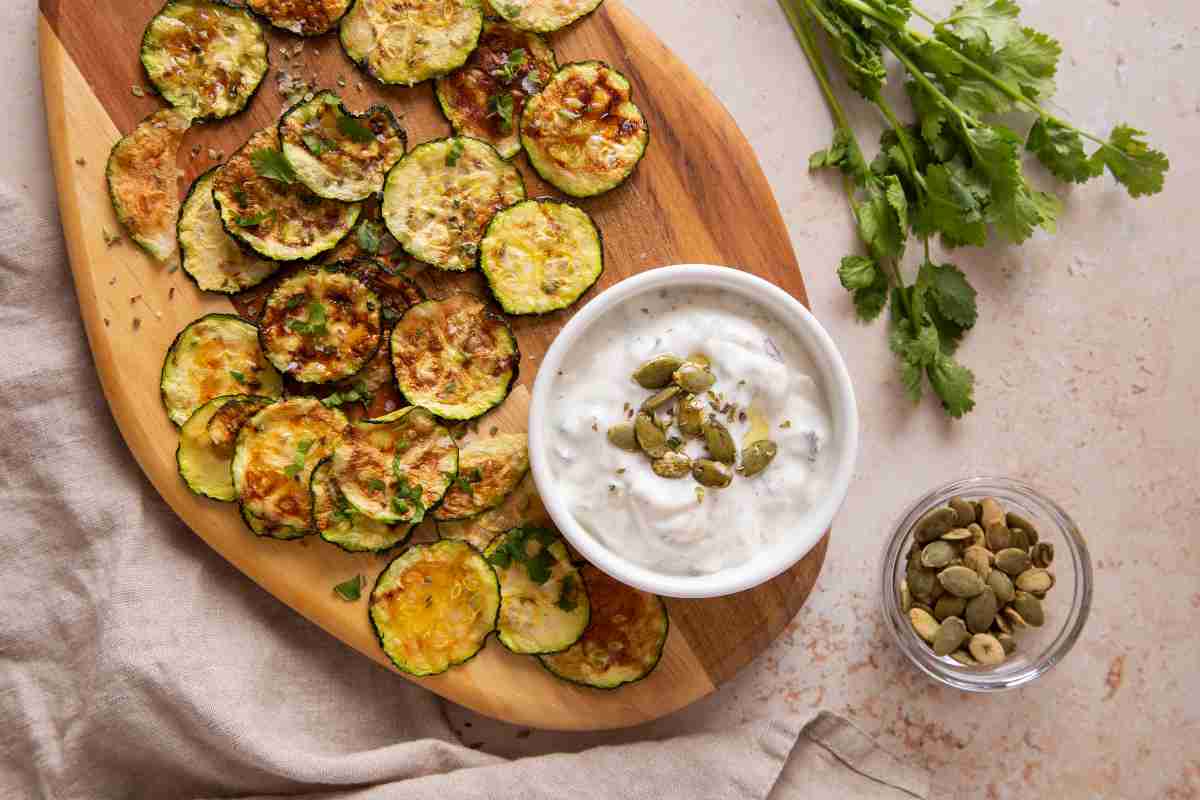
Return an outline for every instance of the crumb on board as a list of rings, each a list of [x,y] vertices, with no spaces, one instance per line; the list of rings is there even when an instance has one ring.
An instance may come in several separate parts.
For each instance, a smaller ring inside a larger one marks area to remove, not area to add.
[[[111,247],[119,245],[121,242],[121,236],[110,231],[106,227],[102,227],[101,232],[106,245],[111,248]]]
[[[145,89],[137,84],[131,86],[131,94],[136,97],[140,98],[145,97],[146,93]]]
[[[137,331],[141,326],[141,321],[140,317],[134,317],[132,322],[132,326],[133,330]]]
[[[172,287],[169,287],[168,296],[168,300],[173,300],[175,295],[176,289],[173,285]]]
[[[87,165],[86,158],[80,157],[76,159],[75,158],[75,162],[78,166],[83,167]]]

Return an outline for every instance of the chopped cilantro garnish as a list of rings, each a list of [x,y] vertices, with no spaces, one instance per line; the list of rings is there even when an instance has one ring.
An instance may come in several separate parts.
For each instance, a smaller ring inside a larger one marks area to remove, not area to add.
[[[304,468],[307,454],[311,449],[314,443],[313,440],[303,440],[297,444],[297,452],[294,458],[293,463],[284,468],[285,475],[290,478],[295,478]]]
[[[362,575],[356,575],[354,578],[338,584],[334,588],[334,592],[341,598],[349,602],[353,602],[359,600],[364,582]]]
[[[235,223],[241,227],[254,227],[274,217],[276,213],[274,209],[269,209],[254,215],[240,215],[235,218]]]
[[[304,321],[293,319],[288,321],[286,325],[288,329],[301,335],[322,336],[328,333],[326,310],[321,302],[313,301],[307,305],[308,320]]]
[[[336,391],[321,400],[322,404],[329,408],[339,407],[347,403],[355,402],[370,403],[371,395],[365,383],[361,380],[355,382],[352,387],[341,391]]]
[[[445,159],[446,166],[455,166],[458,162],[464,151],[464,146],[461,139],[455,139],[452,143]]]
[[[489,103],[493,113],[500,119],[502,132],[507,133],[511,132],[513,127],[513,119],[515,111],[515,104],[512,95],[507,92],[502,92],[491,97]]]
[[[297,308],[301,305],[306,302],[308,298],[306,294],[301,293],[293,296],[288,299],[285,304],[285,308],[289,310]]]
[[[526,63],[526,51],[522,48],[516,48],[508,53],[504,62],[493,71],[493,75],[505,83],[512,83],[519,75],[519,69]]]
[[[367,481],[367,487],[373,491],[381,492],[386,490],[386,486],[385,482],[377,478],[372,478]]]
[[[244,373],[236,370],[229,370],[230,376],[239,383],[244,384],[246,383],[246,379]]]
[[[262,177],[288,184],[297,182],[297,177],[289,162],[284,157],[280,151],[268,147],[252,152],[250,158],[255,171]]]
[[[375,140],[375,133],[366,125],[354,117],[346,114],[340,114],[337,118],[337,128],[340,133],[355,142],[360,143],[367,143]]]
[[[548,529],[535,527],[514,528],[508,532],[492,554],[488,556],[489,562],[505,570],[514,563],[523,564],[528,576],[533,583],[544,584],[551,576],[551,570],[557,560],[549,548],[556,540],[556,535]],[[529,542],[536,543],[535,552],[531,556]]]
[[[382,235],[380,228],[377,224],[368,220],[365,220],[358,225],[356,232],[356,240],[359,247],[363,250],[373,255],[379,253],[381,243]]]
[[[320,156],[326,152],[335,149],[335,145],[321,137],[314,134],[303,134],[302,139],[307,149],[315,155]]]
[[[577,607],[577,593],[574,580],[571,574],[563,577],[561,593],[555,606],[568,613],[574,611]]]

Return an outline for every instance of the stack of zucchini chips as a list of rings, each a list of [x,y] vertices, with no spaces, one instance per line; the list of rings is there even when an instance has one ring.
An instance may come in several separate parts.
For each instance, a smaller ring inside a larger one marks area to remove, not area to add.
[[[500,0],[486,10],[481,0],[249,0],[249,8],[217,0],[170,0],[147,26],[140,54],[148,77],[171,107],[148,118],[115,146],[108,165],[109,189],[119,218],[135,241],[162,261],[179,254],[182,268],[201,290],[232,295],[254,314],[209,314],[185,326],[168,350],[161,374],[162,402],[179,431],[178,473],[195,494],[238,505],[244,522],[256,535],[289,541],[314,534],[346,551],[400,552],[378,577],[367,610],[383,649],[399,669],[415,675],[434,675],[474,657],[492,631],[511,652],[536,655],[553,675],[591,687],[612,688],[644,678],[660,661],[669,623],[662,599],[618,583],[580,559],[550,526],[530,476],[526,435],[496,433],[460,441],[451,429],[502,404],[518,376],[519,346],[507,320],[476,294],[454,293],[432,300],[403,273],[413,258],[431,267],[424,275],[480,269],[495,303],[506,315],[541,314],[569,307],[598,280],[602,269],[601,235],[584,209],[555,199],[527,200],[522,174],[510,161],[523,150],[539,176],[568,196],[589,197],[611,190],[631,176],[647,146],[648,128],[623,76],[597,60],[559,66],[546,35],[590,13],[602,0]],[[337,30],[345,54],[381,83],[411,86],[430,79],[454,135],[413,146],[388,106],[352,112],[332,90],[310,93],[275,123],[256,132],[228,160],[198,178],[181,204],[176,194],[176,158],[192,122],[230,117],[247,106],[269,68],[265,23],[305,37]],[[437,540],[410,545],[414,529],[428,519]]]

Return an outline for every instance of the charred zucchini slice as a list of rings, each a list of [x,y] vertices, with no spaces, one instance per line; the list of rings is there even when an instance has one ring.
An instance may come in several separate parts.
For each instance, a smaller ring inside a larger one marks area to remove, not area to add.
[[[378,263],[388,275],[399,275],[407,271],[413,265],[408,256],[383,223],[379,204],[372,199],[364,203],[364,210],[353,232],[325,256],[325,263],[334,263],[345,261],[370,260]],[[369,216],[365,209],[372,206],[379,212],[379,216]]]
[[[160,261],[167,261],[174,255],[176,248],[175,223],[179,213],[177,156],[184,136],[190,126],[190,119],[176,111],[163,110],[149,116],[112,148],[107,164],[106,173],[111,202],[118,219],[136,243]]]
[[[354,228],[361,210],[360,204],[318,198],[299,182],[294,171],[281,153],[277,128],[272,126],[255,133],[214,175],[213,194],[224,228],[229,235],[262,257],[277,261],[309,260],[333,248]]]
[[[222,0],[170,0],[151,21],[145,31],[141,46],[141,62],[151,82],[168,103],[193,119],[218,119],[228,117],[244,109],[257,90],[269,67],[268,47],[262,26],[245,8]]]
[[[352,425],[334,455],[332,466],[333,477],[349,503],[361,514],[388,524],[421,522],[428,510],[441,500],[456,475],[458,466],[458,448],[451,434],[428,410],[421,408],[405,408],[379,418],[361,421]]]
[[[560,30],[593,11],[599,6],[602,0],[496,0],[493,4],[496,12],[516,27],[525,30],[546,33]]]
[[[516,488],[529,470],[528,437],[524,433],[501,435],[485,439],[477,439],[460,448],[458,475],[440,505],[432,514],[438,522],[465,519],[499,506]]]
[[[524,199],[525,187],[519,171],[505,160],[487,143],[466,136],[428,142],[413,149],[389,172],[384,191],[383,214],[388,229],[410,255],[433,266],[452,271],[468,270],[476,265],[478,249],[485,227],[496,212]]]
[[[669,620],[665,605],[659,597],[622,584],[591,565],[579,569],[590,603],[591,619],[581,639],[563,653],[538,656],[542,663],[552,674],[567,681],[602,689],[611,689],[640,680],[650,674],[659,663],[668,634]]]
[[[351,261],[336,263],[334,266],[353,275],[368,285],[380,297],[384,327],[389,328],[400,319],[405,311],[415,305],[425,301],[426,297],[423,289],[414,281],[403,274],[404,270],[391,268],[384,262],[373,259],[362,258]]]
[[[279,123],[279,134],[283,153],[301,183],[319,197],[347,202],[360,201],[382,190],[386,174],[405,153],[406,135],[390,109],[383,105],[373,106],[362,114],[352,114],[345,109],[339,96],[331,91],[322,91],[310,100],[295,105],[283,115]]]
[[[622,183],[631,175],[645,153],[649,138],[648,126],[640,110],[630,99],[630,84],[624,76],[601,62],[589,61],[565,65],[558,71],[541,93],[529,99],[521,120],[521,140],[531,164],[543,179],[565,193],[575,197],[589,197],[609,191]]]
[[[481,246],[481,267],[493,295],[503,310],[510,314],[541,314],[565,308],[577,301],[599,278],[603,270],[603,247],[599,231],[587,213],[572,205],[549,200],[529,200],[499,212],[489,225]]]
[[[517,341],[507,323],[500,317],[491,313],[480,299],[470,294],[455,294],[443,300],[427,301],[410,308],[396,325],[391,340],[393,368],[398,388],[410,404],[423,406],[444,419],[467,420],[480,416],[501,403],[507,397],[516,378],[519,362]]]
[[[457,135],[473,137],[489,143],[507,160],[520,153],[521,145],[517,125],[528,97],[538,92],[550,80],[557,68],[554,52],[542,35],[519,30],[509,24],[489,20],[485,23],[478,47],[464,66],[436,81],[436,92],[440,107]]]
[[[476,46],[482,29],[483,14],[480,0],[406,0],[400,4],[392,0],[356,0],[340,24],[340,42],[348,57],[382,83],[410,86],[447,73],[462,65]]]
[[[258,343],[258,330],[254,325],[232,314],[209,314],[192,322],[179,333],[166,354],[161,374],[160,390],[169,418],[178,425],[183,425],[196,409],[214,398],[224,395],[247,393],[274,398],[282,395],[282,377],[264,357]]]
[[[277,369],[305,383],[326,383],[346,378],[360,371],[378,350],[381,339],[381,307],[379,298],[365,283],[349,273],[332,268],[311,267],[298,271],[281,281],[267,298],[259,325],[261,346],[266,356]]]
[[[224,396],[215,398],[196,410],[182,427],[176,457],[178,472],[187,485],[195,494],[228,503],[236,499],[231,470],[236,428],[232,436],[228,435],[230,427],[240,419],[242,423],[264,406],[275,401],[268,398],[244,396]],[[218,413],[228,410],[218,424],[214,426]]]
[[[212,195],[212,188],[216,167],[200,176],[193,184],[182,206],[176,230],[182,256],[182,268],[201,290],[232,294],[257,286],[273,274],[280,265],[276,262],[260,258],[242,249],[226,234]]]
[[[489,633],[495,629],[500,603],[500,593],[496,574],[478,550],[462,542],[441,541],[408,547],[380,575],[370,596],[369,615],[383,650],[400,670],[416,676],[436,675],[470,659],[482,649]]]
[[[313,525],[323,539],[347,551],[356,552],[362,551],[379,552],[387,550],[407,541],[415,526],[409,524],[389,525],[369,518],[355,511],[342,494],[332,476],[331,459],[324,459],[313,472],[310,483],[313,508]]]
[[[241,501],[243,516],[257,534],[282,539],[298,538],[312,533],[312,503],[309,488],[311,475],[317,464],[331,454],[341,440],[348,424],[341,411],[327,408],[314,398],[291,398],[264,408],[244,424],[237,437],[232,467],[234,487]]]
[[[273,26],[297,35],[308,37],[323,35],[334,28],[346,13],[352,0],[247,0],[248,5],[254,12],[267,19]]]
[[[447,521],[437,521],[437,528],[440,538],[464,541],[483,551],[498,535],[514,528],[530,525],[544,526],[549,524],[549,516],[541,500],[531,475],[527,473],[515,490],[496,507],[465,520]]]
[[[546,654],[564,651],[580,640],[589,623],[590,609],[587,592],[576,568],[571,564],[565,543],[558,534],[547,528],[515,528],[499,536],[488,548],[485,555],[495,570],[500,584],[501,606],[497,629],[500,642],[511,651],[521,654]]]

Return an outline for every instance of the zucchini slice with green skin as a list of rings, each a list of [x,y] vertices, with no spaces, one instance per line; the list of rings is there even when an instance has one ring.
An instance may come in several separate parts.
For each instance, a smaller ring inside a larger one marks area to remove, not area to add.
[[[539,34],[520,30],[507,23],[487,20],[478,47],[464,66],[437,80],[435,86],[440,108],[457,135],[473,137],[489,143],[507,160],[514,157],[522,150],[517,125],[528,97],[540,91],[558,69],[555,54],[546,39]]]
[[[409,308],[426,300],[425,291],[414,281],[403,274],[405,270],[389,267],[385,262],[369,258],[361,258],[351,261],[336,262],[332,266],[353,275],[368,285],[380,297],[384,327],[389,328],[395,324]]]
[[[427,409],[408,407],[378,418],[354,423],[334,453],[331,472],[339,488],[349,503],[360,513],[372,519],[389,524],[421,522],[427,511],[440,501],[456,476],[458,467],[458,447],[449,431]]]
[[[226,233],[262,257],[277,261],[310,260],[333,248],[355,228],[362,205],[319,198],[301,184],[280,150],[277,127],[271,126],[255,133],[214,175],[213,194]]]
[[[375,292],[354,275],[331,267],[309,267],[298,271],[282,280],[267,298],[259,324],[260,341],[263,351],[277,369],[304,383],[327,383],[344,379],[359,372],[377,352],[381,341],[381,303]]]
[[[275,399],[251,395],[235,395],[229,397],[228,401],[221,405],[210,417],[206,426],[208,439],[214,447],[226,450],[231,461],[237,437],[245,423],[263,408],[275,402]]]
[[[277,402],[259,411],[244,424],[237,437],[232,466],[233,482],[242,507],[243,517],[252,530],[261,535],[284,539],[300,538],[312,533],[312,501],[309,489],[311,475],[317,464],[330,455],[340,442],[349,424],[342,411],[325,407],[317,399],[302,397]]]
[[[438,522],[467,519],[499,506],[518,486],[529,470],[528,436],[522,433],[500,435],[485,439],[477,439],[460,448],[458,475],[442,502],[432,515]]]
[[[579,570],[590,601],[591,620],[581,639],[562,653],[538,656],[541,662],[554,676],[570,682],[602,689],[611,689],[643,679],[653,671],[660,661],[669,631],[669,619],[665,605],[660,597],[622,584],[593,566],[587,564]]]
[[[162,399],[170,419],[177,425],[183,425],[198,408],[214,398],[224,395],[249,393],[272,398],[281,397],[283,388],[282,377],[266,359],[259,346],[257,327],[233,314],[209,314],[192,322],[179,333],[166,354],[161,374],[160,387]]]
[[[111,150],[105,171],[110,197],[117,218],[137,244],[158,260],[165,262],[173,256],[177,247],[175,226],[179,211],[177,156],[184,136],[191,124],[187,116],[170,109],[157,112],[144,119],[132,132],[118,141]]]
[[[515,490],[496,507],[468,519],[451,521],[440,521],[436,522],[439,538],[464,541],[481,550],[486,549],[497,536],[514,528],[526,526],[550,526],[549,516],[541,500],[531,474],[527,473]]]
[[[464,271],[476,266],[479,244],[487,224],[495,213],[525,198],[525,187],[520,172],[487,143],[466,136],[429,142],[414,148],[389,173],[384,189],[383,216],[388,229],[410,255],[433,266],[450,271]]]
[[[344,498],[332,476],[331,460],[327,458],[320,463],[313,472],[310,481],[313,509],[313,525],[323,539],[349,552],[383,552],[407,541],[416,526],[409,524],[389,525],[369,518],[357,512]]]
[[[409,404],[423,406],[444,419],[467,420],[480,416],[504,401],[517,377],[520,358],[516,337],[504,319],[490,312],[479,298],[463,292],[441,300],[427,301],[410,308],[396,325],[391,340],[393,368],[398,388]]]
[[[559,30],[594,11],[604,0],[494,0],[492,4],[497,13],[517,28],[525,30],[547,33]]]
[[[248,5],[252,11],[268,20],[271,25],[294,34],[306,37],[319,36],[333,29],[345,15],[350,5],[351,0],[247,0]]]
[[[496,574],[478,550],[462,542],[440,541],[409,547],[390,563],[380,575],[370,595],[369,616],[383,650],[398,669],[414,676],[436,675],[470,659],[482,649],[488,636],[495,628],[500,606],[500,591]]]
[[[352,114],[346,110],[339,96],[331,91],[322,91],[309,100],[295,105],[281,117],[278,128],[283,153],[299,180],[319,197],[346,202],[361,201],[382,190],[386,174],[404,154],[408,137],[389,107],[377,104],[361,114]]]
[[[497,574],[501,592],[501,607],[497,626],[498,638],[505,647],[517,654],[547,654],[565,651],[580,640],[589,623],[590,607],[587,591],[577,570],[571,563],[565,543],[561,536],[548,528],[516,528],[497,537],[484,553]]]
[[[243,110],[255,94],[270,65],[267,41],[262,25],[244,7],[220,0],[169,0],[147,26],[141,44],[141,62],[150,81],[167,102],[193,119],[219,119],[228,117]]]
[[[340,24],[340,41],[346,55],[382,83],[409,86],[443,75],[461,66],[476,47],[482,29],[483,15],[481,0],[406,0],[400,4],[393,0],[356,0]]]
[[[529,200],[499,212],[489,225],[481,245],[480,264],[493,296],[504,311],[511,315],[542,314],[569,307],[598,281],[603,271],[603,247],[600,232],[588,214],[575,206],[550,200]]]
[[[229,428],[238,415],[225,414],[216,426],[212,424],[218,412],[228,409],[240,411],[242,423],[264,406],[275,402],[269,398],[230,395],[215,398],[196,410],[182,427],[176,457],[178,471],[190,490],[195,494],[224,502],[231,502],[238,499],[233,484],[231,468],[236,433],[228,435]],[[243,398],[251,402],[240,402]]]
[[[226,233],[212,195],[216,167],[201,175],[193,184],[183,203],[176,229],[182,257],[181,264],[183,271],[204,291],[234,294],[261,284],[279,268],[279,262],[262,259],[242,249]]]
[[[631,176],[644,154],[649,141],[648,125],[641,111],[630,99],[631,88],[627,78],[599,61],[584,61],[563,66],[540,93],[529,99],[521,120],[521,140],[531,165],[543,179],[568,195],[581,198],[599,195],[618,186]]]

